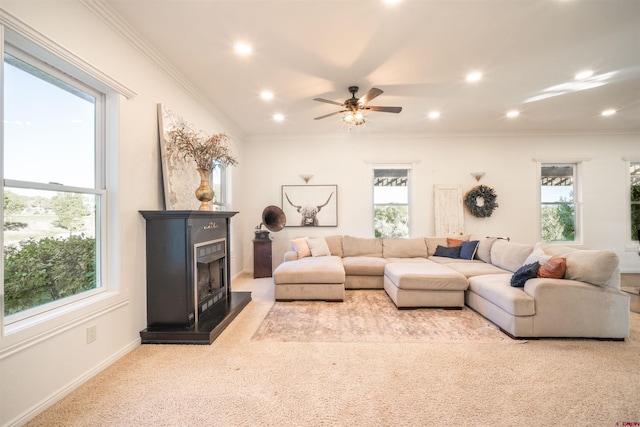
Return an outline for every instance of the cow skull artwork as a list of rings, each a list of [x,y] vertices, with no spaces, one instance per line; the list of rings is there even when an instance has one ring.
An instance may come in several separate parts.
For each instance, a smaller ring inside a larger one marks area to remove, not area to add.
[[[318,226],[319,224],[317,217],[317,215],[323,207],[325,207],[330,201],[334,193],[332,192],[329,197],[324,204],[318,205],[314,205],[308,204],[303,206],[294,204],[290,199],[287,193],[284,194],[289,204],[297,210],[297,212],[301,214],[301,226]]]

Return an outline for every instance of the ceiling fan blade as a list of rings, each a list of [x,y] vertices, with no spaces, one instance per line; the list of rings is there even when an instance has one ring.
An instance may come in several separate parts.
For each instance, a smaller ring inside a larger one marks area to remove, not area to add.
[[[327,103],[340,106],[344,106],[344,104],[342,103],[321,98],[315,98],[312,100],[320,102]]]
[[[371,106],[369,107],[364,107],[365,110],[380,112],[399,113],[402,111],[402,107],[391,107],[375,106]]]
[[[342,110],[338,111],[328,114],[314,118],[314,120],[318,120],[321,119],[341,113],[348,111],[349,110]]]
[[[383,93],[383,91],[377,88],[371,88],[366,94],[361,97],[358,101],[361,105],[365,105],[373,99]]]

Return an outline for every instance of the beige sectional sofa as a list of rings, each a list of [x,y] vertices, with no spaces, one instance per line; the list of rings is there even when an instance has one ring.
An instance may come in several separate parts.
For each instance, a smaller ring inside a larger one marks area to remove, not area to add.
[[[511,242],[506,239],[466,236],[456,238],[479,243],[470,259],[434,255],[455,242],[445,237],[434,237],[403,239],[386,238],[382,239],[353,237],[346,235],[307,239],[311,251],[292,250],[284,254],[284,262],[274,270],[275,297],[277,301],[300,300],[343,301],[345,289],[384,289],[398,308],[433,307],[458,308],[466,305],[490,320],[512,337],[522,338],[545,337],[572,337],[610,339],[623,339],[629,337],[629,296],[620,290],[619,260],[614,252],[599,250],[580,250],[565,246],[546,244],[529,245]],[[537,277],[526,280],[523,287],[513,287],[511,282],[515,272],[537,260],[542,265],[550,259],[563,261],[563,278]]]

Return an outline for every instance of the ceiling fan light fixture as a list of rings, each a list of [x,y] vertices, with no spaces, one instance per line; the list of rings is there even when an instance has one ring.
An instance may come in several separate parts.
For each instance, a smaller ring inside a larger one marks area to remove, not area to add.
[[[476,82],[481,80],[482,78],[482,73],[480,72],[472,72],[468,74],[467,73],[466,80],[469,82]]]
[[[369,106],[367,103],[384,92],[377,88],[371,88],[366,94],[359,98],[355,96],[359,88],[356,86],[350,86],[349,90],[351,97],[342,103],[322,98],[314,98],[315,101],[337,105],[343,108],[342,110],[314,118],[314,120],[323,119],[338,114],[342,114],[342,122],[349,124],[361,125],[365,123],[365,116],[364,111],[382,112],[391,113],[400,113],[403,107],[373,106]]]
[[[584,70],[578,73],[574,76],[576,80],[583,80],[592,77],[594,73],[593,72],[592,70]]]
[[[244,56],[248,55],[253,52],[252,51],[252,47],[248,44],[243,42],[239,42],[235,44],[234,48],[236,52],[240,55]]]

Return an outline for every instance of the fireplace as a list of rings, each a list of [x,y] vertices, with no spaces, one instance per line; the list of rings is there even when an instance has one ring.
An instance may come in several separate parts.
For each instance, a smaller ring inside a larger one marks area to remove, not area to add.
[[[205,314],[217,304],[225,299],[227,287],[225,269],[225,257],[226,239],[220,239],[194,244],[194,286],[194,307],[199,308],[194,313],[194,322],[198,322],[200,317]]]
[[[140,332],[142,343],[175,343],[210,344],[247,304],[251,299],[250,292],[231,292],[229,244],[230,240],[230,219],[236,212],[186,211],[140,211],[146,220],[147,278],[147,328]]]

